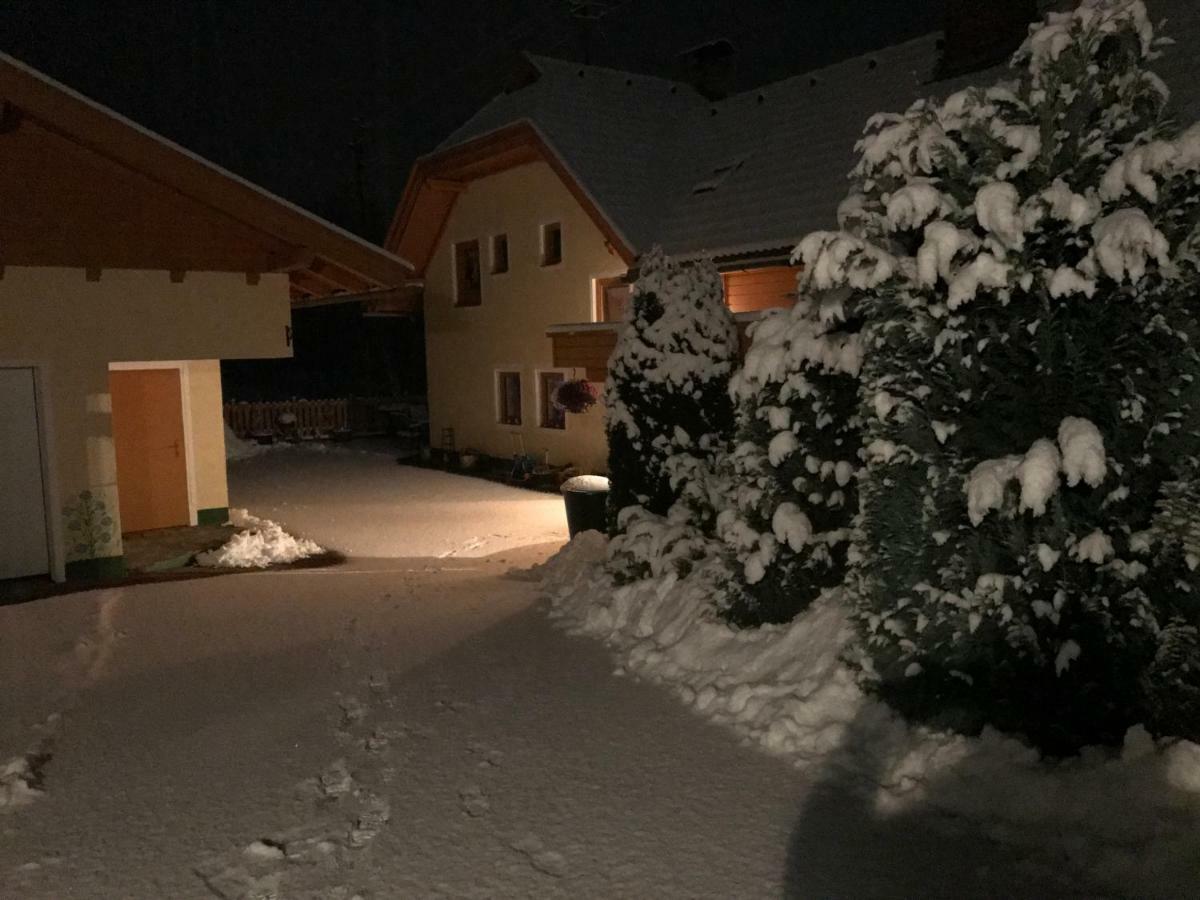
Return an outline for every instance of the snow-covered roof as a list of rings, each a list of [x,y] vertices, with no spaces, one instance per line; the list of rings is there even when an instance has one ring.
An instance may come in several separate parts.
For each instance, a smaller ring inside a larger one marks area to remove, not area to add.
[[[522,119],[534,124],[638,253],[660,243],[671,254],[751,255],[783,252],[809,231],[833,226],[837,205],[845,195],[856,142],[868,117],[879,111],[901,111],[919,96],[943,96],[971,83],[989,83],[1004,74],[999,68],[946,81],[933,81],[940,34],[934,33],[714,102],[707,101],[688,84],[538,56],[528,57],[541,76],[530,84],[494,99],[442,143],[439,152]],[[1154,66],[1174,92],[1173,105],[1182,120],[1200,120],[1200,68],[1193,48],[1200,44],[1200,6],[1191,0],[1146,0],[1153,18],[1168,20],[1165,33],[1176,41]]]
[[[657,78],[532,55],[528,57],[541,76],[520,90],[496,97],[438,147],[441,151],[524,119],[532,122],[635,248],[642,250],[656,240],[656,205],[688,176],[664,149],[676,146],[680,132],[688,131],[708,104],[691,86]]]

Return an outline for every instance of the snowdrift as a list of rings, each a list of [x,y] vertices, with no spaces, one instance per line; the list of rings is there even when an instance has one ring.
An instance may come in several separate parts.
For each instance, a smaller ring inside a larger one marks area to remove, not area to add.
[[[1089,747],[1077,758],[1050,762],[1019,740],[988,730],[975,739],[910,725],[861,689],[850,661],[856,656],[855,635],[839,592],[829,592],[790,624],[738,631],[717,618],[711,599],[722,575],[719,562],[707,560],[681,578],[674,572],[616,587],[604,569],[608,541],[597,532],[584,532],[538,570],[554,618],[569,631],[602,639],[615,650],[621,670],[664,683],[692,708],[818,776],[844,778],[871,794],[880,817],[928,807],[983,825],[991,838],[1014,849],[1035,847],[1065,860],[1078,883],[1138,895],[1179,896],[1192,893],[1200,875],[1200,745],[1182,740],[1154,740],[1140,725],[1130,729],[1121,752]]]

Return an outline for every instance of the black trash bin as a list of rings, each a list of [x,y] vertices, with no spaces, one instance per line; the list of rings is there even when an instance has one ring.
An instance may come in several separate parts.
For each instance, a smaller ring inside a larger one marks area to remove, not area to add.
[[[609,486],[608,479],[602,476],[587,475],[570,478],[562,484],[561,489],[564,496],[569,533],[572,538],[582,531],[596,530],[602,533],[606,532],[606,509]]]

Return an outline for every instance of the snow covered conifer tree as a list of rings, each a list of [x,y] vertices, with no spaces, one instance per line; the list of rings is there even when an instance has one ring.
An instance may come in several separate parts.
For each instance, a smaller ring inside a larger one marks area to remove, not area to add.
[[[798,284],[805,297],[788,310],[771,310],[752,327],[752,344],[732,383],[738,418],[736,445],[729,459],[734,503],[718,516],[718,534],[732,547],[741,566],[740,580],[732,588],[727,617],[742,625],[787,621],[810,604],[823,588],[842,584],[857,503],[856,480],[861,442],[857,395],[861,350],[858,318],[848,313],[848,292],[841,288],[821,293],[814,289],[820,276],[811,269],[802,271]]]
[[[738,337],[730,311],[725,304],[720,276],[709,260],[679,265],[655,247],[642,258],[632,293],[627,320],[611,357],[605,395],[610,481],[609,509],[610,533],[620,532],[620,510],[638,505],[653,514],[664,515],[682,495],[695,499],[694,516],[704,519],[711,516],[700,496],[692,490],[726,447],[734,429],[732,407],[727,385],[737,361]]]
[[[868,124],[856,170],[857,192],[842,210],[852,230],[811,235],[800,246],[805,263],[862,292],[863,335],[862,406],[866,468],[861,483],[861,540],[855,550],[860,619],[880,694],[908,715],[972,732],[985,724],[1024,734],[1049,752],[1070,752],[1089,742],[1115,743],[1138,721],[1160,734],[1200,735],[1195,699],[1200,692],[1200,583],[1178,528],[1161,528],[1160,500],[1194,496],[1197,470],[1200,254],[1200,125],[1181,132],[1165,116],[1167,88],[1146,66],[1156,55],[1154,33],[1141,0],[1086,0],[1072,12],[1050,14],[1013,58],[1015,80],[914,105],[902,115],[877,115]]]

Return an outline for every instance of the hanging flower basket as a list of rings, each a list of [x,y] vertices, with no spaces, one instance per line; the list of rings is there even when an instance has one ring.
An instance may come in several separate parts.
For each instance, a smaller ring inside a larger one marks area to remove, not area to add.
[[[597,392],[591,383],[583,379],[565,381],[556,388],[552,396],[553,405],[557,408],[570,413],[583,413],[595,404],[597,400]]]

